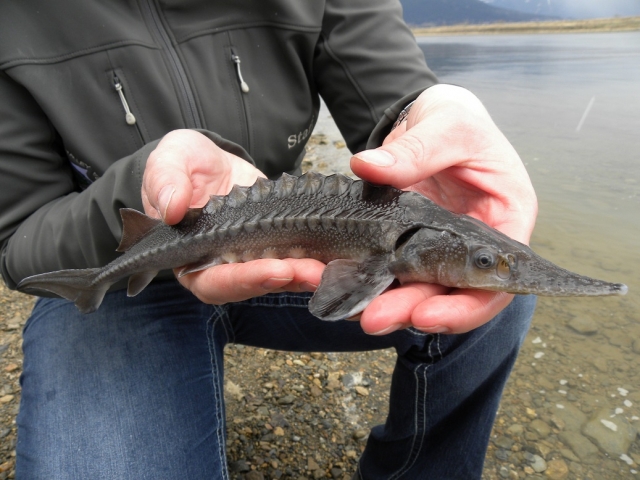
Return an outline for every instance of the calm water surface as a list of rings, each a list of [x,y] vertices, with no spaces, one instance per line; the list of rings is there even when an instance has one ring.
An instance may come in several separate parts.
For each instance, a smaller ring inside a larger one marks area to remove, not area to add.
[[[640,31],[631,33],[422,37],[419,41],[429,64],[443,82],[466,86],[480,97],[499,126],[516,148],[526,165],[539,198],[540,212],[532,243],[533,248],[547,258],[574,271],[629,285],[629,293],[624,297],[588,299],[541,299],[532,331],[524,347],[512,382],[531,382],[543,416],[552,417],[556,403],[570,402],[589,414],[602,405],[624,409],[623,415],[639,428],[640,377]],[[577,320],[595,324],[597,331],[588,335],[576,333],[569,325]],[[631,391],[623,399],[620,388]],[[536,383],[545,385],[538,395]],[[626,470],[625,477],[637,472]],[[568,382],[573,388],[560,387]]]

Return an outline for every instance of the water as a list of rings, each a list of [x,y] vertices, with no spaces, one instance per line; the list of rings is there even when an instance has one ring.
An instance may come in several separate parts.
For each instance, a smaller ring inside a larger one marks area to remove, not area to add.
[[[531,332],[524,346],[502,407],[517,417],[519,407],[508,395],[512,393],[553,428],[559,402],[568,403],[590,416],[603,406],[623,409],[617,416],[626,418],[637,430],[640,426],[640,279],[640,31],[631,33],[419,37],[419,42],[429,64],[443,82],[466,86],[478,96],[524,160],[539,198],[540,213],[531,246],[543,256],[573,271],[629,285],[627,297],[591,299],[541,299]],[[571,468],[571,474],[586,478],[637,478],[640,448],[637,438],[628,451],[636,464],[629,466],[615,453],[577,460],[558,454]],[[546,440],[560,453],[563,445],[553,433]],[[574,327],[588,324],[590,334],[578,333]],[[630,392],[622,398],[619,387]],[[505,428],[514,421],[504,417]]]

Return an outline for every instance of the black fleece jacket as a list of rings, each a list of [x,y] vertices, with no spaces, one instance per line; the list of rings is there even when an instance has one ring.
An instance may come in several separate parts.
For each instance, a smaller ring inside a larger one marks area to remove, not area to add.
[[[378,144],[403,106],[436,81],[402,18],[398,0],[112,0],[105,2],[94,0],[23,0],[0,3],[0,236],[2,277],[11,288],[28,275],[61,269],[102,266],[114,258],[121,233],[120,207],[141,208],[141,181],[147,157],[164,134],[178,128],[196,128],[224,148],[250,161],[270,177],[298,170],[306,142],[317,118],[320,95],[325,100],[350,149],[355,152]]]

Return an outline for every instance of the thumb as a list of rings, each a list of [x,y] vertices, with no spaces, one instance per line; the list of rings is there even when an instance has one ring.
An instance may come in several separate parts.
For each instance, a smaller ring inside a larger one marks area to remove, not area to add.
[[[142,193],[143,204],[146,214],[156,218],[160,218],[166,223],[170,225],[177,223],[183,218],[189,206],[192,195],[192,185],[185,165],[168,152],[163,152],[162,156],[152,154],[148,159],[143,178]]]
[[[397,188],[406,188],[421,181],[442,169],[442,167],[431,162],[432,152],[427,140],[428,136],[424,135],[420,125],[417,125],[379,148],[361,151],[353,156],[351,160],[351,168],[357,176],[373,183],[391,185]]]

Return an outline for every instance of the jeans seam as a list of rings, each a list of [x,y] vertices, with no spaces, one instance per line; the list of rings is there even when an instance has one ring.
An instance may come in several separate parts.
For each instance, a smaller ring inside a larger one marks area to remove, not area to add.
[[[308,299],[310,298],[309,294],[303,293],[304,294],[294,293],[282,293],[280,294],[269,294],[259,297],[255,297],[249,300],[234,302],[234,305],[253,306],[284,307],[300,307],[307,308]]]
[[[216,434],[218,441],[218,456],[220,461],[222,477],[223,480],[229,480],[228,468],[226,454],[225,421],[224,397],[222,391],[219,372],[222,371],[217,359],[215,351],[215,338],[214,331],[219,320],[226,333],[227,331],[224,320],[227,310],[223,307],[217,307],[207,322],[210,351],[210,358],[212,374],[212,385],[216,406],[215,411],[218,427],[216,430]]]
[[[432,346],[435,341],[436,343],[439,355],[441,356],[440,345],[440,334],[434,334],[428,345],[427,354],[429,358],[429,363],[425,365],[423,364],[417,366],[414,370],[414,376],[417,388],[415,401],[416,405],[414,417],[415,419],[415,433],[409,455],[405,463],[389,480],[396,480],[409,471],[416,461],[422,448],[425,436],[427,419],[426,409],[428,388],[428,371],[434,362],[434,358],[432,352]],[[421,380],[419,370],[423,368],[422,377],[422,381],[424,385],[424,390],[422,393],[422,405],[420,409],[420,390]],[[419,445],[415,448],[417,437],[420,437]],[[419,420],[422,416],[422,421]]]

